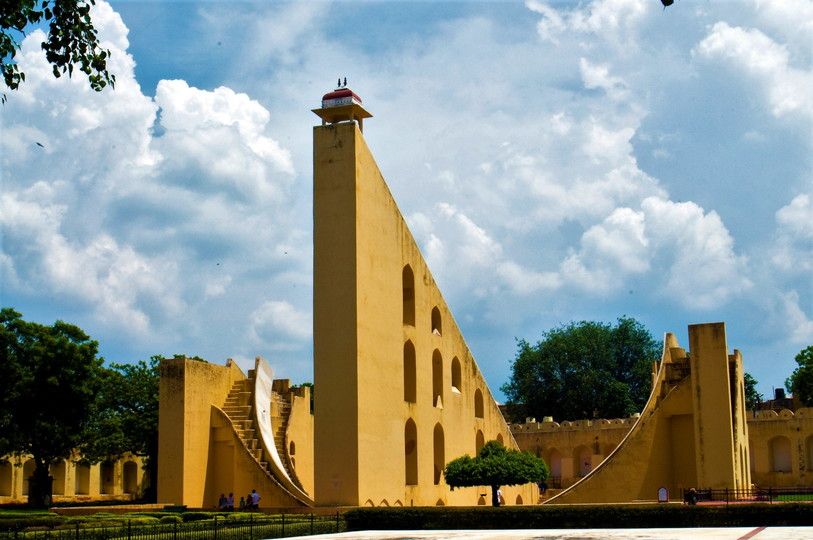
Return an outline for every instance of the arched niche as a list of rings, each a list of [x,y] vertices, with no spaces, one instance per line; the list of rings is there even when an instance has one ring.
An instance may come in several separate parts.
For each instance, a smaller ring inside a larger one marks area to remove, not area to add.
[[[777,436],[769,440],[769,449],[771,461],[771,472],[791,472],[792,468],[791,449],[790,439],[784,436]]]
[[[127,494],[136,495],[138,491],[138,465],[133,461],[128,461],[123,464],[122,475],[123,473],[123,491]]]
[[[410,266],[406,265],[403,269],[402,274],[403,318],[403,324],[415,327],[415,297],[414,274]]]
[[[418,485],[418,460],[417,437],[417,430],[415,422],[411,418],[406,421],[404,430],[405,466],[405,485]]]
[[[462,375],[461,364],[458,358],[454,357],[451,364],[451,388],[453,392],[462,393]]]
[[[431,312],[431,333],[438,336],[441,336],[443,332],[442,325],[442,321],[440,311],[436,305]]]
[[[476,418],[484,418],[484,409],[483,396],[482,392],[479,388],[475,390],[474,399],[474,410]]]
[[[478,429],[476,434],[475,447],[475,455],[479,455],[480,450],[482,449],[485,443],[483,431]]]
[[[433,433],[433,481],[434,485],[440,485],[443,475],[443,470],[445,466],[445,447],[444,430],[440,423],[437,423],[434,428]]]
[[[443,361],[440,351],[436,349],[433,353],[432,358],[432,402],[434,407],[443,408]]]
[[[410,340],[405,342],[403,350],[403,371],[404,393],[404,401],[411,403],[416,403],[416,355],[414,346]]]

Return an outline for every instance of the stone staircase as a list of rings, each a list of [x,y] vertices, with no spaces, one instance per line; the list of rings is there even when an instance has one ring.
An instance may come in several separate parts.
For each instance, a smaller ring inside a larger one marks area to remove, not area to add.
[[[248,379],[235,381],[226,399],[223,410],[234,425],[239,437],[267,474],[271,474],[268,462],[264,458],[264,454],[254,421],[252,417],[253,374],[250,370]]]
[[[275,444],[278,454],[287,473],[289,478],[296,479],[295,473],[292,469],[288,456],[286,432],[291,409],[290,402],[278,394],[274,394],[274,400],[279,417],[276,423],[276,429],[274,435]]]

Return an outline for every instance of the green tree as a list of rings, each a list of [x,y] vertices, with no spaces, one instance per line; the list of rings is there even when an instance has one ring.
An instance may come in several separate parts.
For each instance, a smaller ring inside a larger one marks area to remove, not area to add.
[[[486,443],[475,458],[465,455],[448,463],[444,470],[444,476],[447,484],[452,487],[491,486],[492,506],[499,506],[498,491],[501,485],[517,485],[544,482],[548,477],[549,471],[543,460],[536,457],[529,453],[506,448],[498,441],[493,440]]]
[[[513,418],[553,416],[559,420],[624,417],[642,409],[648,397],[651,383],[651,364],[659,359],[662,348],[645,327],[633,318],[621,317],[615,325],[589,321],[575,322],[547,331],[536,345],[520,340],[510,379],[502,388],[507,398],[510,413]]]
[[[758,382],[753,376],[748,373],[744,373],[745,406],[749,410],[756,410],[763,399],[763,395],[756,390]]]
[[[148,362],[143,360],[130,364],[113,363],[101,373],[101,388],[94,403],[92,418],[85,435],[85,441],[82,447],[83,457],[90,462],[96,462],[113,457],[119,457],[128,451],[146,457],[145,464],[150,480],[149,491],[144,494],[146,500],[154,500],[157,482],[158,417],[159,367],[161,356],[152,356]]]
[[[99,385],[102,359],[97,357],[97,344],[76,326],[60,321],[48,326],[22,320],[21,314],[9,308],[0,309],[0,345],[3,349],[0,364],[0,456],[32,454],[35,466],[29,492],[29,504],[38,507],[48,505],[51,488],[48,466],[70,457],[74,450],[81,447],[82,438],[93,411],[93,404]]]
[[[90,14],[90,7],[95,4],[95,0],[4,0],[0,5],[0,50],[1,68],[6,88],[16,90],[25,79],[25,73],[20,70],[15,58],[27,30],[36,25],[48,25],[47,39],[40,44],[56,78],[66,73],[71,77],[75,66],[86,75],[93,90],[100,91],[108,85],[115,86],[115,75],[109,73],[107,67],[110,51],[101,47]],[[2,101],[7,99],[3,92]]]
[[[813,344],[800,351],[795,357],[798,366],[791,375],[785,382],[786,389],[796,398],[800,400],[802,404],[809,407],[813,405]]]

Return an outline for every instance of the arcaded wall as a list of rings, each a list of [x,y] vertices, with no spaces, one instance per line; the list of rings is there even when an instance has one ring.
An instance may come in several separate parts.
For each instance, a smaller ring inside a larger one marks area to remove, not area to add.
[[[234,382],[245,378],[244,374],[230,359],[225,367],[201,361],[174,358],[162,360],[160,367],[159,406],[158,503],[183,504],[193,507],[199,507],[207,504],[205,493],[207,472],[210,458],[210,429],[212,405],[222,406]]]

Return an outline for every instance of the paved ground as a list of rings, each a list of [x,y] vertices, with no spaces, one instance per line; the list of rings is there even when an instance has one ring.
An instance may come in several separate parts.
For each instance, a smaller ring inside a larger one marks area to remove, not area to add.
[[[613,539],[648,540],[669,540],[678,539],[707,540],[798,540],[813,539],[813,527],[771,527],[765,528],[740,527],[734,528],[611,529],[523,530],[465,530],[443,531],[367,531],[311,536],[296,537],[301,540],[345,540],[349,539],[370,540],[446,540],[450,539],[459,540],[586,540]]]

